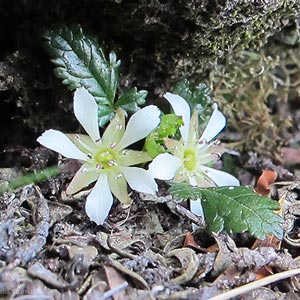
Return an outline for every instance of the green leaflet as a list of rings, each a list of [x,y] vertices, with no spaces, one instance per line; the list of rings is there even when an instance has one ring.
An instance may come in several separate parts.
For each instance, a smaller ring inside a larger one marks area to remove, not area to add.
[[[96,39],[85,34],[80,26],[78,26],[54,28],[50,30],[45,34],[46,42],[46,48],[56,66],[55,73],[57,77],[63,80],[63,84],[67,85],[71,91],[79,87],[84,87],[94,96],[99,108],[99,126],[104,126],[113,116],[117,108],[121,107],[128,112],[135,112],[139,107],[139,105],[144,104],[147,93],[146,91],[139,91],[135,88],[131,89],[123,95],[116,101],[116,94],[119,82],[119,74],[120,60],[117,60],[116,53],[110,52],[108,60]]]
[[[164,140],[165,138],[174,136],[179,128],[179,127],[183,125],[183,123],[182,118],[177,116],[174,114],[169,114],[165,115],[161,115],[161,121],[159,127],[150,133],[146,138],[145,144],[144,148],[149,154],[152,158],[156,157],[159,154],[166,152],[166,150],[164,146]]]
[[[116,107],[121,107],[125,110],[130,112],[134,112],[138,110],[139,108],[138,104],[139,105],[143,105],[145,102],[148,92],[144,90],[137,91],[137,88],[132,88],[119,97],[115,104]]]
[[[189,104],[191,108],[191,111],[198,110],[200,129],[204,129],[207,122],[212,112],[211,106],[212,102],[210,95],[210,90],[206,84],[202,83],[195,85],[187,80],[188,79],[183,79],[177,83],[172,92],[179,95],[185,99]]]
[[[212,111],[210,107],[212,102],[210,96],[210,91],[208,87],[203,83],[196,86],[188,81],[189,80],[185,79],[178,82],[171,93],[177,94],[184,98],[190,106],[192,111],[197,110],[199,118],[199,124],[200,130],[204,130],[207,122],[209,120]],[[166,152],[164,145],[164,138],[170,137],[174,136],[177,131],[179,127],[183,125],[182,120],[177,117],[173,114],[170,114],[162,116],[160,126],[155,130],[146,138],[145,147],[146,151],[150,154],[152,158],[156,157],[158,154]]]
[[[169,191],[173,196],[184,200],[201,198],[205,218],[210,232],[219,232],[223,230],[237,232],[237,233],[247,231],[251,234],[260,239],[264,239],[267,233],[272,234],[281,240],[284,231],[279,223],[283,223],[283,219],[273,211],[279,209],[279,204],[275,201],[261,196],[257,194],[250,188],[241,186],[229,187],[219,187],[201,188],[195,187],[185,183],[178,183],[172,185]]]

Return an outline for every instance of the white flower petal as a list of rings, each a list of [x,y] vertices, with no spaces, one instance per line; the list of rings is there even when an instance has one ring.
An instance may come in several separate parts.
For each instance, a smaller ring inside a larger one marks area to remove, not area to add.
[[[201,199],[199,198],[196,200],[190,200],[190,211],[196,215],[199,216],[204,217],[204,214],[201,202]]]
[[[188,174],[187,176],[188,176],[189,181],[190,185],[195,186],[197,186],[197,182],[195,178],[195,176],[192,176]]]
[[[115,145],[119,143],[124,134],[125,130],[125,113],[123,109],[119,108],[119,110],[118,108],[114,117],[109,124],[105,130],[102,136],[102,140],[104,145]]]
[[[68,186],[66,191],[68,195],[74,194],[81,190],[82,188],[87,187],[93,182],[95,182],[99,177],[99,171],[92,165],[88,163],[84,163],[81,167],[76,173],[72,180]]]
[[[95,222],[98,225],[103,224],[108,215],[110,210],[113,203],[113,197],[110,190],[108,183],[107,174],[105,173],[101,173],[92,191],[87,198],[85,207],[87,215],[89,216],[90,220]]]
[[[182,163],[180,159],[168,153],[164,153],[155,157],[151,163],[149,165],[149,173],[155,178],[163,180],[168,180],[172,179],[175,175],[176,172],[181,165]]]
[[[126,179],[126,180],[131,188],[139,192],[153,194],[158,190],[156,182],[150,174],[150,173],[145,170],[141,168],[135,167],[120,167],[121,172],[122,172]]]
[[[201,166],[201,170],[202,170],[206,173],[208,177],[212,179],[214,183],[218,186],[239,186],[240,184],[239,180],[235,177],[225,172],[217,170],[216,169],[204,166]]]
[[[73,104],[74,108],[74,113],[76,117],[85,130],[91,138],[95,141],[101,138],[100,137],[98,122],[98,108],[95,100],[91,94],[84,88],[79,88],[75,91]]]
[[[190,211],[196,215],[199,216],[204,217],[204,214],[200,198],[196,199],[198,200],[190,200]],[[197,186],[197,181],[196,181],[194,176],[188,176],[190,184],[193,186]],[[195,231],[198,227],[196,224],[192,224],[193,230]]]
[[[85,154],[76,147],[66,135],[59,131],[50,129],[44,132],[37,140],[40,144],[46,147],[59,153],[68,158],[83,160],[85,161],[87,158],[86,154]]]
[[[113,172],[108,172],[107,177],[108,175],[108,183],[111,191],[114,196],[124,205],[128,205],[132,203],[132,200],[128,194],[128,185],[126,180],[122,173],[118,173],[111,171]]]
[[[153,105],[149,105],[139,110],[131,116],[127,124],[127,126],[123,136],[116,148],[116,149],[120,150],[125,148],[130,145],[146,137],[153,129],[157,127],[160,121],[160,111],[157,107]]]
[[[177,116],[181,116],[184,123],[184,125],[179,128],[182,137],[184,142],[188,141],[189,130],[191,114],[189,105],[181,96],[177,95],[167,92],[164,96],[168,101],[171,105],[174,111],[174,112]]]
[[[208,142],[212,140],[215,137],[222,131],[226,124],[226,119],[224,115],[218,110],[218,108],[217,104],[214,104],[213,109],[214,107],[214,110],[203,133],[200,139],[200,140],[204,140]]]

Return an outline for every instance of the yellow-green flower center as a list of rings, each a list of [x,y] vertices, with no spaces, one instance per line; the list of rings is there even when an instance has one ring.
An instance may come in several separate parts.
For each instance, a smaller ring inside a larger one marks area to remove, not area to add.
[[[112,149],[108,148],[104,149],[102,149],[99,151],[94,155],[94,159],[96,163],[96,167],[100,169],[108,169],[113,167],[117,165],[117,156],[118,156],[116,151]]]
[[[195,152],[194,150],[189,149],[184,151],[184,158],[183,160],[184,166],[187,170],[191,172],[194,171],[197,162]]]

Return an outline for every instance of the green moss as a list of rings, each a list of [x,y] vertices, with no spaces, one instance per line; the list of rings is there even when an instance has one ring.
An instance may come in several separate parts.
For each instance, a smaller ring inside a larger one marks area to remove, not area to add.
[[[299,81],[300,67],[299,63],[300,59],[299,36],[298,32],[293,26],[283,32],[275,35],[261,50],[251,49],[244,50],[227,57],[223,64],[215,65],[209,74],[209,80],[210,86],[213,91],[215,100],[220,103],[225,114],[228,118],[228,126],[237,133],[234,146],[245,151],[252,151],[273,157],[279,158],[280,145],[287,143],[286,137],[292,129],[293,115],[287,116],[283,115],[284,108],[294,101],[300,93]]]
[[[70,0],[59,1],[51,0],[42,0],[37,3],[33,1],[24,1],[16,5],[5,5],[6,13],[0,21],[3,34],[1,39],[3,60],[13,53],[18,53],[22,60],[14,66],[25,81],[25,85],[16,91],[14,87],[10,87],[14,96],[12,101],[18,101],[18,109],[27,125],[38,131],[51,127],[63,128],[68,123],[68,128],[72,127],[71,118],[66,122],[66,117],[72,108],[71,104],[72,98],[54,77],[53,66],[42,49],[40,35],[53,24],[66,23],[67,25],[79,23],[88,31],[102,42],[107,50],[114,50],[122,60],[122,71],[121,85],[124,89],[134,86],[148,90],[150,99],[164,91],[170,90],[176,80],[183,78],[195,79],[196,82],[200,82],[212,73],[217,65],[221,68],[223,62],[227,67],[229,60],[242,50],[250,48],[256,51],[267,44],[269,38],[294,22],[299,17],[300,5],[298,0],[177,0],[125,0],[121,1],[97,0],[76,1]],[[18,19],[18,27],[14,24]],[[55,109],[55,118],[52,117]]]

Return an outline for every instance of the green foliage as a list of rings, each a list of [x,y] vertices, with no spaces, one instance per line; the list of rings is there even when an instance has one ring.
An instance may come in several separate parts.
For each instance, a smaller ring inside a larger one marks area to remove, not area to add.
[[[117,60],[116,54],[112,51],[109,55],[109,59],[106,58],[103,51],[95,38],[89,36],[83,32],[82,27],[78,26],[54,28],[50,30],[45,34],[46,42],[46,47],[56,67],[55,72],[58,78],[62,79],[64,84],[66,84],[71,91],[79,87],[84,87],[94,96],[99,108],[99,125],[104,126],[113,116],[117,108],[120,107],[129,112],[135,112],[139,107],[138,105],[143,104],[147,95],[147,91],[138,91],[135,87],[119,97],[117,101],[115,100],[119,79],[120,60]]]
[[[212,86],[214,97],[221,107],[228,120],[227,127],[239,134],[233,135],[237,139],[230,141],[235,144],[235,149],[246,152],[250,151],[270,157],[280,159],[280,153],[281,145],[286,141],[286,129],[292,127],[291,117],[282,118],[282,109],[286,102],[290,101],[290,97],[300,91],[297,79],[292,75],[300,72],[299,60],[300,56],[299,47],[287,46],[281,43],[277,40],[270,40],[268,45],[258,51],[251,49],[233,54],[223,61],[223,65],[219,65],[209,73],[210,85]],[[288,36],[287,31],[284,35]]]
[[[212,111],[211,107],[212,101],[210,94],[210,90],[206,84],[202,83],[195,85],[186,79],[185,79],[178,82],[174,88],[172,92],[181,96],[188,102],[190,106],[192,111],[197,110],[199,114],[199,122],[200,126],[204,124],[205,125],[211,115]]]
[[[212,101],[210,95],[210,91],[208,87],[204,84],[195,85],[191,83],[186,79],[184,79],[177,83],[172,92],[179,95],[185,99],[189,104],[192,111],[196,109],[198,112],[200,124],[200,129],[204,129],[205,126],[211,114],[211,105]],[[159,154],[166,152],[164,145],[164,138],[170,137],[174,136],[179,128],[183,123],[181,118],[173,114],[162,115],[160,126],[155,130],[146,138],[145,147],[146,150],[153,158]]]
[[[60,174],[61,173],[61,169],[60,168],[56,166],[52,166],[44,169],[35,173],[28,173],[10,181],[7,185],[3,184],[0,185],[0,194],[2,194],[5,192],[14,190],[29,184],[38,183],[39,183],[45,180],[56,176]]]
[[[283,230],[280,225],[283,221],[281,217],[273,211],[279,209],[279,205],[276,201],[263,197],[257,194],[250,188],[241,186],[231,187],[220,187],[200,188],[184,183],[178,183],[172,185],[169,191],[172,195],[181,199],[185,200],[189,199],[194,200],[201,199],[204,215],[210,232],[219,232],[223,230],[236,232],[238,233],[246,231],[260,239],[264,239],[267,233],[272,234],[281,239],[283,235]]]
[[[137,88],[132,88],[119,97],[115,104],[116,107],[121,107],[125,110],[127,111],[134,112],[138,110],[139,108],[138,104],[139,105],[143,105],[145,102],[148,92],[144,90],[137,91]]]
[[[177,116],[173,114],[169,114],[165,115],[162,115],[161,120],[159,127],[155,130],[148,136],[147,137],[145,143],[145,150],[149,153],[152,158],[156,157],[158,154],[166,152],[166,151],[163,145],[164,143],[164,138],[171,137],[175,135],[180,126],[184,125],[183,124],[182,118]]]

